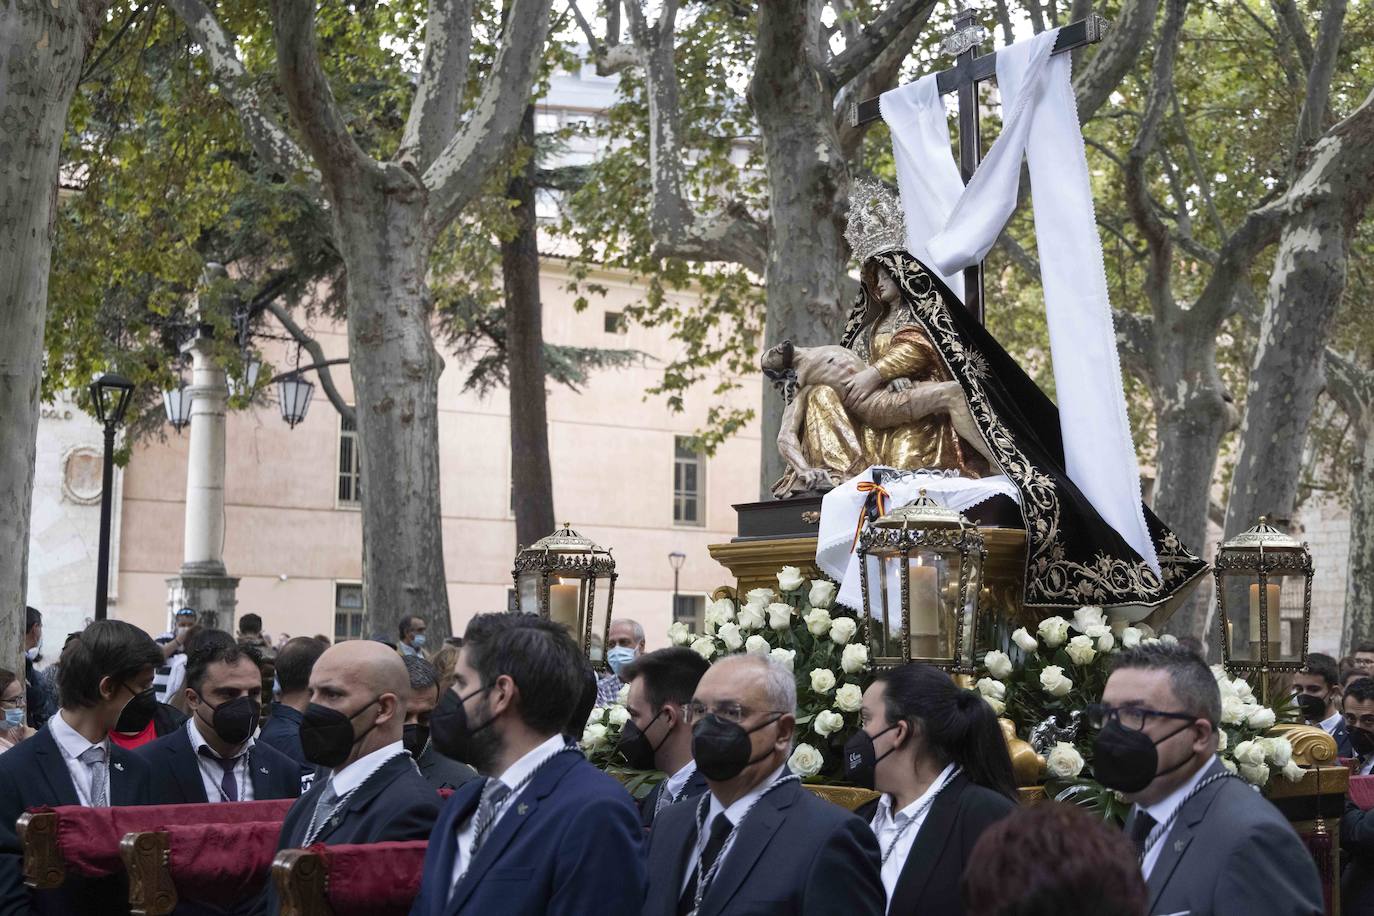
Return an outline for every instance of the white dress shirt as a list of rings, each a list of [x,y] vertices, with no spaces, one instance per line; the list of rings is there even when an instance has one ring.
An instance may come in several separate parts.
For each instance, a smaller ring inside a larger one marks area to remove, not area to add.
[[[405,753],[403,741],[396,741],[359,758],[341,769],[333,771],[330,777],[336,796],[341,799],[355,790],[393,757]]]
[[[881,876],[890,906],[894,891],[915,840],[929,811],[934,795],[939,792],[952,776],[956,764],[949,764],[920,796],[910,804],[894,814],[891,809],[892,795],[884,793],[879,800],[877,810],[870,825],[878,840],[881,852],[888,855],[882,866]],[[895,839],[890,855],[888,849]]]
[[[566,745],[562,734],[556,734],[521,757],[495,779],[513,790],[547,760],[560,752]],[[476,807],[459,830],[456,845],[457,849],[451,874],[450,895],[469,863],[469,854],[476,832]],[[490,837],[500,819],[518,795],[522,795],[527,785],[518,793],[512,792],[496,808],[486,836]]]
[[[100,746],[106,749],[106,773],[105,798],[110,799],[109,775],[110,769],[110,743],[107,739],[93,744],[73,728],[65,719],[65,711],[60,711],[48,721],[48,728],[62,755],[76,790],[79,805],[92,807],[92,768],[78,758],[92,747]]]
[[[1374,772],[1374,753],[1366,757],[1359,759],[1358,775],[1364,776],[1371,775],[1371,772]]]
[[[1343,716],[1342,712],[1338,710],[1330,716],[1319,723],[1319,726],[1329,735],[1334,735],[1336,730],[1343,720]]]
[[[1167,796],[1151,805],[1138,807],[1153,818],[1158,826],[1165,824],[1183,802],[1188,795],[1205,777],[1215,757],[1205,763],[1184,783]],[[1147,880],[1167,841],[1167,835],[1162,835],[1150,847],[1142,863],[1142,875]]]
[[[695,760],[689,760],[689,762],[665,780],[661,794],[667,798],[669,804],[680,795],[696,771]]]
[[[768,777],[728,807],[723,806],[713,792],[708,792],[710,802],[705,822],[693,848],[692,857],[685,868],[680,890],[680,894],[685,889],[695,871],[697,863],[709,838],[711,827],[717,815],[723,813],[732,826],[737,828],[747,812],[769,787],[788,772],[785,762]],[[724,848],[718,860],[723,866]]]
[[[223,792],[222,784],[224,769],[218,761],[220,756],[205,740],[196,723],[196,717],[192,715],[186,726],[193,752],[196,757],[208,801],[212,803],[229,800]],[[256,740],[251,736],[240,750],[238,758],[233,767],[234,778],[236,783],[239,801],[255,801],[248,754]],[[216,759],[207,758],[206,753]]]

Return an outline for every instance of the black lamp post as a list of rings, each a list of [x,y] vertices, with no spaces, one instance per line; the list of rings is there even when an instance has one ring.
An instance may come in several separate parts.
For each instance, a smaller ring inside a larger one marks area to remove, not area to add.
[[[674,588],[671,623],[677,619],[678,609],[679,583],[680,571],[686,559],[686,555],[679,551],[674,551],[669,554],[670,563],[674,571]]]
[[[89,386],[97,419],[104,425],[104,448],[102,480],[100,526],[99,533],[96,594],[94,616],[96,620],[105,620],[108,588],[114,442],[116,429],[122,422],[132,397],[134,386],[132,381],[115,373],[105,373]]]

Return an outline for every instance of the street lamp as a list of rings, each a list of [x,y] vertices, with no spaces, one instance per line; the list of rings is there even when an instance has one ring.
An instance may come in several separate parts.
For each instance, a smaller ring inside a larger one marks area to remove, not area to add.
[[[98,546],[97,577],[94,616],[96,620],[105,620],[108,590],[109,543],[110,539],[114,442],[116,429],[123,420],[135,387],[132,381],[115,373],[105,373],[90,385],[90,392],[97,419],[103,424],[104,438],[100,524]]]
[[[678,612],[679,582],[680,571],[686,560],[686,555],[679,551],[674,551],[669,554],[669,560],[674,572],[674,586],[671,622],[676,621]]]
[[[181,430],[190,423],[193,397],[184,379],[179,379],[177,387],[172,389],[167,389],[162,392],[165,412],[169,423],[173,426],[179,435]]]
[[[255,389],[262,363],[255,355],[249,354],[243,363],[242,370],[242,377],[233,374],[227,379],[227,383],[230,395],[235,397],[250,396]]]
[[[282,416],[291,429],[304,420],[313,392],[314,384],[296,372],[278,380],[278,399]]]

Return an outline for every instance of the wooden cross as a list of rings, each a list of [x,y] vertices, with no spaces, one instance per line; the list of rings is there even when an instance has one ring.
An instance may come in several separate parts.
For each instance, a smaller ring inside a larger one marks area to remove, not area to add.
[[[940,47],[941,53],[956,58],[954,67],[937,73],[937,87],[940,94],[958,93],[958,135],[961,175],[967,185],[981,160],[977,85],[996,76],[996,52],[979,54],[979,45],[989,37],[988,31],[976,22],[976,11],[965,5],[954,16],[955,31],[944,39]],[[1099,42],[1107,29],[1108,21],[1095,13],[1062,28],[1051,53],[1057,54]],[[984,299],[983,266],[981,262],[964,270],[966,308],[980,324],[984,322]],[[849,116],[851,127],[881,119],[879,99],[875,97],[850,105]]]

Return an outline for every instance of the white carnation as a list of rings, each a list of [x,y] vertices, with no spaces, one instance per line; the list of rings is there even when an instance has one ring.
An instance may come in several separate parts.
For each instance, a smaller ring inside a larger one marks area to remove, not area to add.
[[[826,580],[814,580],[808,596],[808,601],[813,608],[829,608],[833,601],[837,590],[835,584]]]
[[[793,670],[794,662],[796,651],[782,648],[774,648],[769,654],[771,658],[775,659],[783,665],[789,671]]]
[[[830,670],[825,668],[814,668],[810,673],[810,681],[812,692],[822,695],[828,694],[835,686],[836,682],[835,674]]]
[[[835,695],[835,707],[845,712],[856,712],[861,708],[863,696],[861,688],[854,684],[845,684],[838,689]]]
[[[1041,621],[1037,629],[1040,639],[1050,648],[1056,648],[1063,644],[1068,637],[1069,623],[1062,617],[1055,615]]]
[[[780,591],[787,592],[794,591],[801,588],[805,584],[805,579],[798,567],[792,566],[784,566],[777,575]]]
[[[865,646],[854,644],[845,646],[841,658],[841,666],[843,671],[848,674],[856,674],[867,667],[869,660],[868,650]]]
[[[752,655],[769,655],[771,647],[767,640],[762,636],[756,634],[750,636],[745,643],[745,652]]]
[[[829,612],[823,608],[817,607],[808,612],[804,618],[808,630],[814,637],[819,637],[828,633],[832,622]]]
[[[1023,652],[1030,653],[1034,653],[1038,648],[1038,643],[1028,632],[1025,627],[1021,627],[1012,632],[1012,640]]]
[[[828,737],[844,727],[843,717],[838,713],[829,710],[825,710],[818,713],[813,722],[813,730],[818,734],[824,737]]]
[[[1008,655],[1000,650],[989,650],[984,657],[984,665],[992,676],[1000,680],[1009,677],[1013,671],[1013,665]]]
[[[823,766],[824,758],[817,749],[807,743],[799,743],[788,760],[788,768],[794,773],[804,778],[816,775]]]
[[[851,617],[837,617],[832,620],[829,635],[832,642],[841,645],[847,644],[853,637],[857,630],[857,622]]]
[[[1082,771],[1086,762],[1072,744],[1065,742],[1058,742],[1051,749],[1046,758],[1047,771],[1053,776],[1062,779],[1076,778]]]

